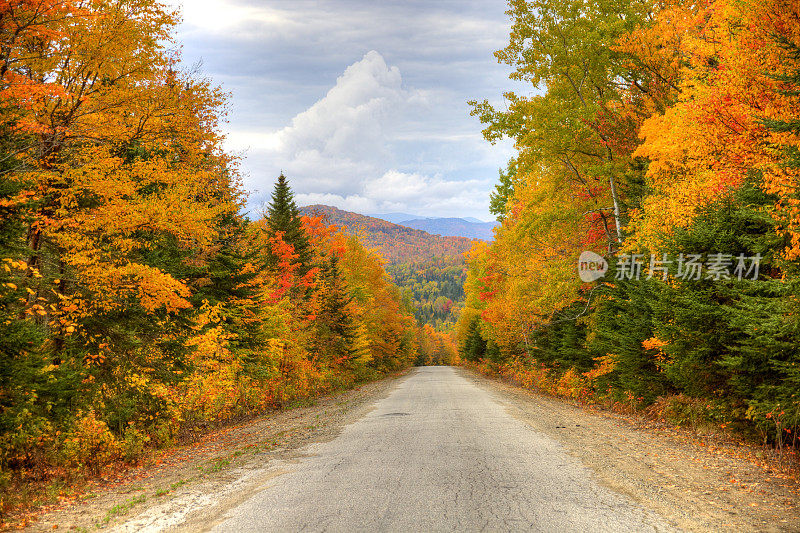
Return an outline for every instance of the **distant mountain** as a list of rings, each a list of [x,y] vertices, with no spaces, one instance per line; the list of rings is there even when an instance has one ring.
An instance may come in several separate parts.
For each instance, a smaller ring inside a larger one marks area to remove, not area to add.
[[[428,233],[445,236],[457,236],[488,241],[494,240],[493,228],[499,224],[496,222],[473,222],[460,218],[428,218],[426,219],[421,219],[402,221],[400,225],[422,230]]]
[[[300,209],[305,214],[315,214],[324,216],[325,223],[342,227],[346,233],[358,236],[367,247],[375,249],[391,264],[421,262],[437,257],[459,257],[471,248],[472,243],[471,239],[451,236],[433,235],[424,231],[396,224],[377,218],[340,210],[332,206],[320,205],[311,205]]]
[[[496,222],[485,222],[473,217],[458,218],[424,217],[412,215],[405,213],[388,213],[384,214],[365,215],[408,227],[421,230],[431,234],[446,236],[455,236],[490,241],[494,238],[492,229],[500,224]]]
[[[375,214],[368,214],[365,216],[381,219],[393,223],[398,224],[408,220],[422,219],[427,218],[418,215],[414,215],[406,213],[402,213],[394,212],[395,213]]]

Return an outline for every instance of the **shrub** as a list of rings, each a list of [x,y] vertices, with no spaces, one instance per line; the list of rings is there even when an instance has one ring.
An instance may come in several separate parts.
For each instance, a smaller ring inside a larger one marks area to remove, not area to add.
[[[94,410],[90,410],[86,413],[80,413],[71,431],[67,434],[62,446],[63,461],[66,465],[74,469],[86,471],[96,475],[106,466],[113,461],[123,456],[124,447],[110,431],[106,422],[98,419]]]

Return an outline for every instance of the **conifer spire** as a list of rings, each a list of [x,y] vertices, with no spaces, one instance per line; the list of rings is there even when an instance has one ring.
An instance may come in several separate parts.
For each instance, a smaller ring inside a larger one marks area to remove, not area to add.
[[[307,236],[303,229],[299,210],[294,200],[292,191],[284,174],[281,172],[275,185],[271,201],[267,209],[267,222],[270,233],[274,234],[279,231],[283,233],[283,240],[294,247],[295,253],[299,256],[298,261],[306,268],[310,262],[310,247]]]

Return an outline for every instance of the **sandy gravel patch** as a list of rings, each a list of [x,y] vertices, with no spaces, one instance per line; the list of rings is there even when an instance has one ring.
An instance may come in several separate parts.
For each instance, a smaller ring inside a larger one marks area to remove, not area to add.
[[[593,471],[598,482],[628,496],[635,501],[672,521],[688,531],[800,531],[800,485],[754,459],[758,451],[750,446],[725,441],[711,435],[693,435],[687,431],[644,419],[573,405],[560,399],[549,397],[463,369],[458,369],[464,376],[493,393],[509,412],[535,429],[557,440]]]

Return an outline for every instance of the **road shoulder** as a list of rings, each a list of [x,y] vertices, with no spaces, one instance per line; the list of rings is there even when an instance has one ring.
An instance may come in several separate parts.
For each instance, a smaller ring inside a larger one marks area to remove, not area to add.
[[[797,483],[748,460],[749,447],[710,442],[701,435],[692,438],[685,431],[637,418],[586,408],[489,378],[460,367],[458,373],[489,393],[513,416],[561,443],[565,449],[592,470],[597,482],[627,496],[636,502],[689,531],[800,531],[800,506]]]
[[[202,516],[204,521],[219,514],[260,488],[273,477],[281,473],[278,464],[297,460],[299,449],[312,442],[324,442],[336,438],[344,427],[360,419],[372,410],[377,401],[388,396],[396,386],[415,371],[400,376],[387,378],[330,396],[317,398],[312,405],[278,412],[210,433],[191,445],[166,450],[153,457],[146,465],[127,472],[123,480],[93,486],[75,500],[66,502],[41,514],[25,531],[73,530],[82,531],[111,528],[115,531],[157,531],[165,528],[187,530],[201,529],[195,517]]]

